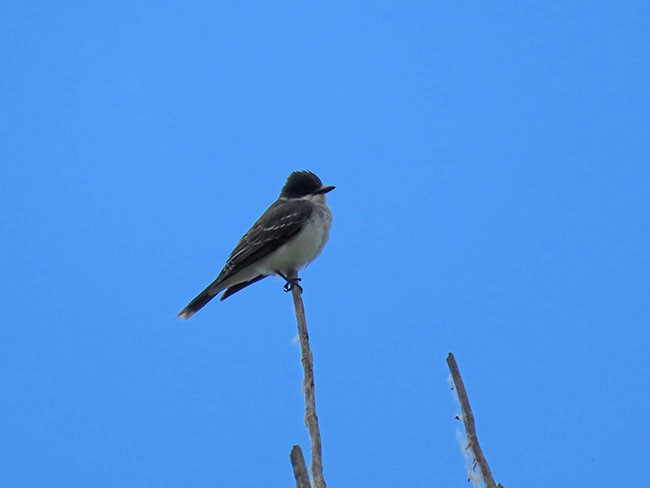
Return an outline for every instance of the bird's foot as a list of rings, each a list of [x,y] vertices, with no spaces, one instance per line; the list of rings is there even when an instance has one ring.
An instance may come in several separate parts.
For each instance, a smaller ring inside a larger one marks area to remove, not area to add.
[[[299,283],[302,279],[297,277],[293,279],[287,279],[286,282],[283,287],[285,292],[289,292],[293,290],[294,286],[298,288],[301,294],[302,294],[303,290],[302,286]]]
[[[276,270],[276,272],[279,276],[285,280],[284,289],[285,292],[291,292],[294,287],[298,288],[302,295],[303,289],[299,283],[302,279],[298,277],[293,278],[289,278],[284,274]]]
[[[284,291],[288,293],[292,290],[294,286],[297,286],[300,291],[301,294],[302,292],[302,287],[299,282],[302,281],[301,279],[296,276],[295,278],[288,278],[284,275],[282,273],[278,273],[282,279],[287,282],[284,285]]]

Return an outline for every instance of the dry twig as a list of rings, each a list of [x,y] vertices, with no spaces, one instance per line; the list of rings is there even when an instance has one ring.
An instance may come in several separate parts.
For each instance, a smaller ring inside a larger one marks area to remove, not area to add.
[[[309,477],[306,465],[302,451],[299,445],[294,445],[291,451],[290,456],[297,488],[311,488]]]
[[[316,411],[315,390],[313,366],[313,358],[310,346],[305,313],[301,293],[301,288],[293,285],[292,294],[296,319],[298,327],[298,333],[301,349],[301,360],[304,372],[303,385],[303,390],[305,398],[305,421],[310,438],[311,448],[311,465],[310,467],[314,488],[326,488],[326,484],[323,476],[322,455],[321,438]],[[297,280],[297,273],[287,277],[291,280]],[[294,463],[294,475],[296,471],[296,466]]]
[[[476,430],[474,418],[469,401],[459,369],[455,359],[453,353],[448,354],[447,361],[461,407],[466,432],[468,440],[468,446],[471,450],[478,465],[483,479],[487,488],[502,488],[502,484],[496,485],[489,466],[480,446]]]

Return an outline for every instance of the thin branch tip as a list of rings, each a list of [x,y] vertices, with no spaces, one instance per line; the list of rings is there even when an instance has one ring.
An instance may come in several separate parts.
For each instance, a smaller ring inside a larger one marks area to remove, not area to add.
[[[290,457],[294,473],[294,477],[296,481],[296,488],[311,488],[311,485],[306,465],[302,451],[299,445],[294,445],[291,450]]]
[[[474,457],[474,464],[478,466],[484,481],[486,488],[503,488],[501,484],[497,485],[494,480],[491,470],[480,446],[476,430],[474,417],[466,390],[456,361],[454,355],[450,352],[447,357],[447,361],[460,405],[462,413],[462,420],[464,424],[467,436],[467,449],[470,449]]]

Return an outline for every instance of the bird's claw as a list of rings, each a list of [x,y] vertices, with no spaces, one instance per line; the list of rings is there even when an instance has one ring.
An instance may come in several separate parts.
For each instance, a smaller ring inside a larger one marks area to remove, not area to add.
[[[290,292],[295,287],[299,288],[298,289],[302,295],[303,290],[302,286],[298,283],[301,281],[301,278],[295,278],[293,279],[287,279],[285,284],[283,288],[285,292]]]

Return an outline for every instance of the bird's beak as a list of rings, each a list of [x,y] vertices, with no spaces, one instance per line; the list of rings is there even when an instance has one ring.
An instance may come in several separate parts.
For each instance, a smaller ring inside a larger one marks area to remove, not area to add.
[[[329,192],[335,189],[335,186],[323,186],[315,192],[318,194],[324,194]]]

